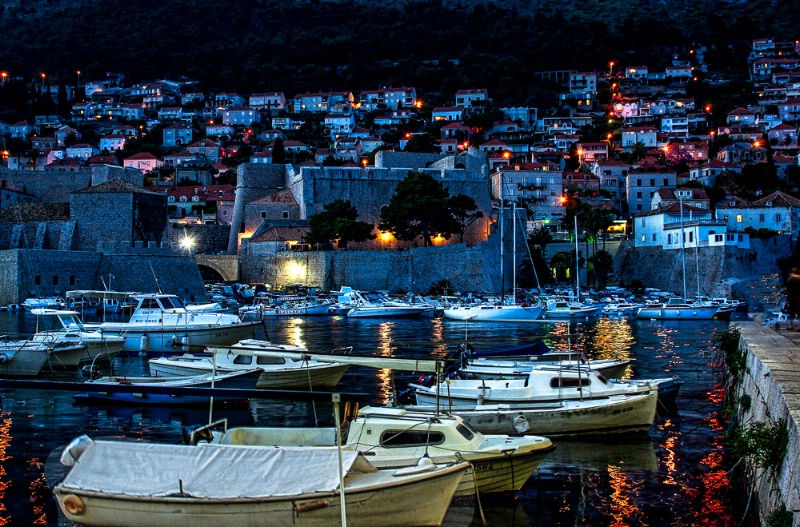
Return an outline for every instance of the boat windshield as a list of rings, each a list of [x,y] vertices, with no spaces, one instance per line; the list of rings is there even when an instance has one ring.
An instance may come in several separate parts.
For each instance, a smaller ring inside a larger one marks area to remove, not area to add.
[[[184,307],[180,301],[177,297],[160,297],[159,299],[163,305],[164,309],[181,309]]]

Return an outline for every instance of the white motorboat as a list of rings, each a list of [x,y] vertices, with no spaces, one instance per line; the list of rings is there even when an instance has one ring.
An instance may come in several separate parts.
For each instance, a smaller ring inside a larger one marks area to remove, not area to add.
[[[347,313],[348,318],[416,318],[423,314],[428,308],[427,306],[413,305],[406,302],[390,300],[381,293],[373,292],[365,292],[353,291],[355,300],[352,307]]]
[[[517,492],[547,454],[556,448],[546,437],[532,436],[484,435],[471,429],[460,417],[416,412],[398,408],[365,408],[361,409],[355,419],[349,423],[346,442],[343,448],[365,453],[372,464],[379,468],[399,468],[415,465],[420,457],[428,455],[435,464],[452,463],[462,460],[469,461],[471,466],[460,482],[456,495],[474,495],[476,490],[481,493]],[[336,428],[287,428],[247,427],[231,429],[224,433],[214,435],[213,441],[223,444],[269,446],[274,445],[319,447],[335,444]]]
[[[617,317],[634,316],[638,310],[643,305],[635,303],[627,302],[623,300],[613,301],[605,305],[602,310],[602,313],[610,317]]]
[[[63,298],[59,297],[48,297],[38,298],[32,297],[25,300],[21,305],[22,309],[29,311],[33,309],[63,309],[65,306],[65,302]]]
[[[30,340],[9,340],[4,336],[0,336],[0,375],[9,376],[34,376],[38,375],[51,356],[54,341],[44,342],[34,342]]]
[[[652,391],[657,392],[657,384],[650,380],[621,385],[612,384],[596,372],[580,368],[567,368],[549,367],[543,365],[531,370],[526,379],[496,380],[474,380],[450,379],[431,387],[413,384],[418,404],[435,404],[439,399],[452,406],[473,406],[477,404],[502,404],[549,403],[567,400],[583,400],[605,398],[615,395],[632,395]]]
[[[347,525],[352,527],[441,525],[454,493],[468,466],[466,462],[440,467],[428,462],[414,467],[398,469],[376,469],[363,454],[353,451],[340,451],[335,447],[308,449],[202,444],[197,446],[115,441],[94,441],[83,435],[67,446],[61,458],[71,469],[54,490],[59,506],[69,520],[87,526],[118,527],[135,525],[139,527],[176,527],[180,526],[211,527],[314,527],[339,524],[342,518],[341,499],[343,494]]]
[[[598,315],[600,310],[599,306],[588,306],[579,302],[573,302],[558,300],[547,304],[542,317],[551,320],[579,320],[594,317]]]
[[[240,317],[244,320],[259,320],[266,317],[281,316],[322,316],[329,315],[330,304],[317,302],[316,300],[306,299],[297,301],[285,302],[278,304],[272,304],[258,303],[246,306],[242,306],[239,310]]]
[[[608,379],[617,379],[622,377],[631,363],[631,360],[611,359],[602,359],[589,361],[573,360],[562,360],[546,363],[539,361],[511,360],[495,360],[487,358],[477,358],[469,360],[460,370],[467,378],[476,379],[525,379],[533,369],[542,369],[542,367],[557,368],[574,368],[581,367],[588,371],[594,371]]]
[[[443,313],[446,318],[458,320],[464,320],[480,322],[531,322],[536,321],[541,322],[543,311],[541,303],[537,301],[534,305],[524,305],[520,304],[508,305],[499,304],[495,305],[490,304],[486,304],[455,306],[445,309]]]
[[[636,312],[636,317],[640,319],[684,320],[710,320],[714,318],[719,308],[717,305],[702,305],[694,303],[687,303],[684,299],[678,298],[670,298],[666,303],[652,304],[642,307]]]
[[[261,321],[242,321],[237,315],[218,313],[191,312],[184,307],[177,296],[165,294],[143,294],[132,296],[137,302],[137,306],[128,322],[105,322],[98,324],[85,324],[91,330],[101,330],[104,334],[122,336],[126,339],[123,351],[145,351],[171,353],[193,351],[201,351],[208,345],[231,345],[243,339],[255,337],[257,328],[261,325]]]
[[[531,434],[550,437],[583,437],[595,435],[622,434],[645,432],[651,427],[655,417],[658,404],[658,396],[656,390],[632,395],[617,395],[602,399],[576,400],[568,400],[552,403],[520,404],[491,404],[451,407],[444,402],[439,409],[462,417],[472,428],[485,434]],[[436,412],[436,406],[411,406],[406,408],[417,411]]]
[[[186,354],[149,360],[150,374],[160,376],[178,376],[197,375],[213,371],[224,372],[260,368],[262,372],[257,384],[257,388],[274,389],[314,389],[335,387],[348,368],[347,364],[333,363],[283,356],[281,352],[294,354],[308,352],[307,347],[275,344],[265,341],[246,339],[229,348],[224,353],[206,354]],[[259,355],[253,355],[252,351],[257,351]]]
[[[125,337],[109,335],[101,331],[90,331],[85,328],[76,311],[44,309],[34,309],[31,313],[37,316],[36,327],[36,334],[29,340],[52,345],[52,351],[51,364],[67,367],[77,366],[82,362],[90,362],[98,358],[113,358],[122,348],[125,342]]]

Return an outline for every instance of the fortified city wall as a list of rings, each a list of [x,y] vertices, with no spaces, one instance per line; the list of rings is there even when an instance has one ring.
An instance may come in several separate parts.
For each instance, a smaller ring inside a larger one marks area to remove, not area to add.
[[[449,280],[454,288],[466,291],[478,290],[495,292],[499,291],[498,246],[487,242],[471,247],[461,244],[438,247],[416,248],[404,251],[340,251],[284,252],[272,257],[252,258],[242,261],[242,282],[262,282],[279,287],[295,282],[301,282],[327,290],[337,290],[342,286],[349,286],[356,289],[424,293],[435,283],[441,280]]]
[[[118,291],[157,292],[156,276],[163,292],[176,294],[182,299],[189,299],[193,296],[198,301],[205,299],[205,291],[198,267],[194,259],[186,255],[177,254],[170,250],[158,250],[128,247],[127,251],[114,254],[104,254],[92,251],[65,251],[16,249],[0,251],[0,305],[23,302],[28,297],[63,295],[66,291],[82,289],[104,289],[104,285]]]

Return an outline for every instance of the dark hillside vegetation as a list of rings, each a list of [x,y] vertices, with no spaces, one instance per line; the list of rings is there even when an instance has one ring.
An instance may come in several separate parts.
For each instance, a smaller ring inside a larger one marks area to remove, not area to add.
[[[84,81],[103,77],[107,71],[125,73],[127,82],[184,77],[200,81],[207,89],[243,92],[278,90],[290,96],[302,91],[373,89],[380,86],[413,85],[423,94],[451,96],[456,89],[477,86],[488,88],[498,103],[531,104],[544,86],[534,72],[555,69],[604,69],[612,59],[623,65],[645,64],[655,69],[667,65],[674,54],[685,54],[697,44],[705,44],[710,67],[745,72],[746,58],[753,37],[797,38],[799,12],[787,3],[766,0],[698,2],[694,1],[600,0],[573,3],[542,0],[480,2],[432,0],[404,1],[240,0],[229,2],[206,0],[137,0],[133,2],[76,0],[19,0],[0,2],[0,68],[27,79],[46,71],[50,83],[74,83],[79,69]]]

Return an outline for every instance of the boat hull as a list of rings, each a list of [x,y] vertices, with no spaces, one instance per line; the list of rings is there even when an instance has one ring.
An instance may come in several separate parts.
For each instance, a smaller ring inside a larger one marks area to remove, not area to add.
[[[365,308],[357,307],[347,311],[348,318],[418,318],[425,312],[425,308],[410,307],[406,308],[402,307],[369,307]]]
[[[89,526],[118,527],[182,527],[188,525],[195,527],[326,527],[339,524],[341,520],[340,498],[338,492],[277,498],[216,500],[185,497],[133,497],[101,494],[60,486],[54,490],[61,509],[70,521]],[[398,478],[397,482],[391,485],[345,489],[345,501],[348,526],[371,527],[379,525],[386,527],[437,526],[442,524],[454,492],[464,473],[464,466],[460,465],[415,478]],[[70,514],[64,502],[67,496],[76,496],[82,501],[84,511],[81,515]]]
[[[715,317],[718,308],[714,306],[667,307],[643,307],[637,312],[636,317],[640,319],[682,320],[710,320]]]
[[[308,367],[276,372],[262,371],[256,387],[266,389],[305,389],[332,388],[336,386],[348,368],[347,364],[321,364]],[[198,361],[188,362],[169,360],[159,360],[149,362],[151,375],[171,377],[207,374],[213,369],[210,361]],[[227,367],[218,366],[216,371],[221,372],[236,371]],[[248,365],[241,369],[249,369],[253,366]]]
[[[522,434],[541,435],[549,437],[567,437],[642,432],[646,432],[651,426],[654,420],[657,407],[657,393],[654,391],[634,396],[615,396],[605,400],[578,402],[568,402],[558,405],[488,405],[484,407],[454,408],[452,413],[460,416],[477,431],[486,434]]]
[[[34,376],[38,375],[50,357],[50,351],[36,346],[28,345],[16,350],[0,348],[0,375],[15,376]]]
[[[536,321],[541,322],[541,317],[544,309],[540,306],[525,306],[487,305],[485,306],[458,306],[445,309],[443,313],[446,318],[457,320],[466,320],[478,322],[531,322]]]
[[[104,334],[125,337],[125,342],[122,348],[122,352],[138,352],[142,351],[158,353],[183,353],[189,351],[203,351],[206,346],[226,346],[234,344],[244,339],[257,337],[257,329],[263,324],[259,321],[246,321],[238,324],[222,327],[210,325],[178,325],[172,326],[111,324],[105,323],[100,326]]]
[[[101,391],[104,383],[104,378],[85,383],[91,390],[84,393],[75,395],[76,399],[86,401],[110,402],[119,404],[154,405],[166,405],[170,406],[183,405],[207,405],[211,399],[207,396],[178,395],[145,393],[138,393],[108,392]],[[176,384],[176,378],[163,378],[146,377],[142,378],[117,378],[108,381],[104,384],[123,385],[161,386],[165,387],[171,385],[183,387],[191,387],[211,389],[213,384],[210,379],[188,384]],[[215,380],[213,388],[224,389],[252,389],[256,387],[258,372],[254,372],[239,375]],[[235,396],[214,396],[214,402],[235,401],[244,401],[248,398]]]

